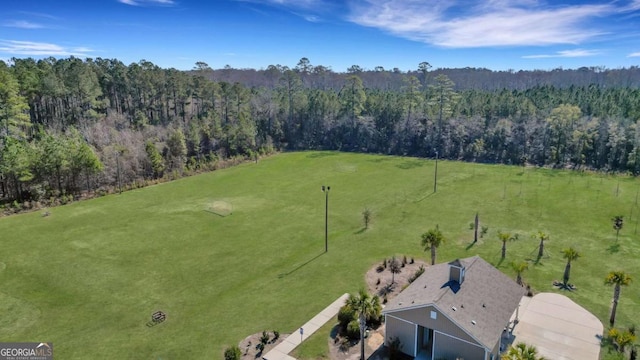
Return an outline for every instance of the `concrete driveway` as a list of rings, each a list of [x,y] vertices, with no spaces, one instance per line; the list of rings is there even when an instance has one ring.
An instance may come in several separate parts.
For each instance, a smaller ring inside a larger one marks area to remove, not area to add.
[[[527,344],[536,346],[540,355],[548,359],[595,360],[599,360],[600,344],[600,338],[603,333],[603,326],[599,319],[567,297],[556,293],[540,293],[531,298],[523,297],[520,303],[519,314],[519,321],[513,329],[514,343],[523,342]]]

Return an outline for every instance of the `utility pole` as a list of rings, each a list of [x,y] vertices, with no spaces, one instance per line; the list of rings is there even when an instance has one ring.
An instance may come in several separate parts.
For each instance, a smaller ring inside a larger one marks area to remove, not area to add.
[[[328,197],[330,189],[330,186],[326,186],[322,185],[322,190],[325,194],[325,253],[328,252]]]

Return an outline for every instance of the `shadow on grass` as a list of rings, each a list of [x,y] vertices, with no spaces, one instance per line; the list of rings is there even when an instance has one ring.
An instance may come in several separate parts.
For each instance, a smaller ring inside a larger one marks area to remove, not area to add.
[[[278,278],[282,278],[291,274],[295,272],[312,262],[317,259],[321,256],[325,254],[325,252],[322,252],[306,262],[300,265],[288,272],[279,274],[278,277]]]
[[[391,159],[391,157],[380,157],[382,158],[378,158],[367,160],[367,161],[375,163],[381,163],[386,161],[390,161]]]
[[[419,199],[414,202],[420,202],[424,200],[433,195],[435,195],[435,192],[432,192]]]
[[[470,250],[471,248],[475,246],[476,242],[474,241],[475,242],[471,242],[466,248],[466,250]]]
[[[541,261],[542,258],[540,257],[536,257],[535,259],[531,258],[525,258],[526,261],[530,261],[531,262],[535,265],[543,265]]]
[[[208,213],[210,213],[216,215],[220,217],[224,217],[223,218],[228,216],[232,214],[231,213],[227,214],[223,214],[219,213],[209,210],[202,210]]]
[[[573,291],[577,290],[577,289],[573,284],[560,282],[558,281],[554,281],[553,283],[554,287],[555,287],[560,290]]]
[[[425,162],[421,160],[407,160],[396,166],[398,168],[406,170],[421,167],[425,165]]]
[[[368,229],[364,227],[359,230],[353,233],[354,235],[358,235],[363,233]]]
[[[164,320],[162,321],[155,321],[151,320],[146,323],[146,326],[152,328],[150,327],[154,327],[164,322]]]
[[[616,244],[618,243],[611,245],[607,248],[607,252],[611,254],[618,253],[620,250],[620,244]]]
[[[307,158],[320,158],[338,155],[338,153],[336,152],[319,152],[315,153],[312,153],[307,155]]]

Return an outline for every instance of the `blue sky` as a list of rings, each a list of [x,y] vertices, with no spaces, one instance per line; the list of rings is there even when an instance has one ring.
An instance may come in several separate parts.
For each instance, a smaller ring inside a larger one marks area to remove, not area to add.
[[[576,68],[583,66],[626,67],[640,65],[640,0],[585,1],[567,0],[448,0],[193,0],[21,0],[4,2],[0,16],[0,59],[6,60],[15,57],[69,57],[116,58],[127,64],[145,59],[165,68],[191,69],[197,61],[204,61],[214,68],[225,67],[261,69],[277,64],[294,67],[302,57],[307,57],[313,65],[325,65],[340,73],[355,64],[369,70],[381,65],[386,69],[415,70],[420,62],[427,61],[435,68],[481,67],[497,70]]]

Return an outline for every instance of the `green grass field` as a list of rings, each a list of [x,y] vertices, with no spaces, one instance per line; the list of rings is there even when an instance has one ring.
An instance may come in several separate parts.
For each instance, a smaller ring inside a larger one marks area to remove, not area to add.
[[[509,262],[536,256],[537,242],[529,236],[539,230],[549,233],[548,256],[523,275],[536,291],[555,291],[551,281],[562,278],[564,263],[560,251],[574,245],[583,255],[573,264],[571,280],[579,290],[566,294],[607,323],[613,289],[602,283],[609,270],[624,269],[637,279],[622,292],[617,324],[630,325],[640,311],[640,288],[638,179],[573,172],[439,161],[438,193],[433,193],[434,161],[422,159],[325,152],[284,153],[264,160],[156,186],[50,209],[51,216],[29,213],[0,219],[0,341],[53,341],[57,359],[188,359],[221,358],[224,348],[264,329],[290,333],[343,293],[356,291],[364,285],[364,272],[375,263],[394,254],[428,258],[420,246],[420,234],[438,224],[449,241],[438,251],[439,262],[478,254],[510,274]],[[490,232],[474,246],[469,247],[474,232],[468,229],[477,211]],[[520,240],[508,244],[506,261],[499,265],[501,244],[496,235],[499,230],[520,233]],[[324,221],[325,199],[320,186],[329,184],[329,252],[324,255]],[[610,217],[624,214],[626,222],[617,242]],[[162,309],[167,315],[167,322],[148,328],[151,312]],[[372,226],[365,232],[361,214],[365,206],[373,211]]]

